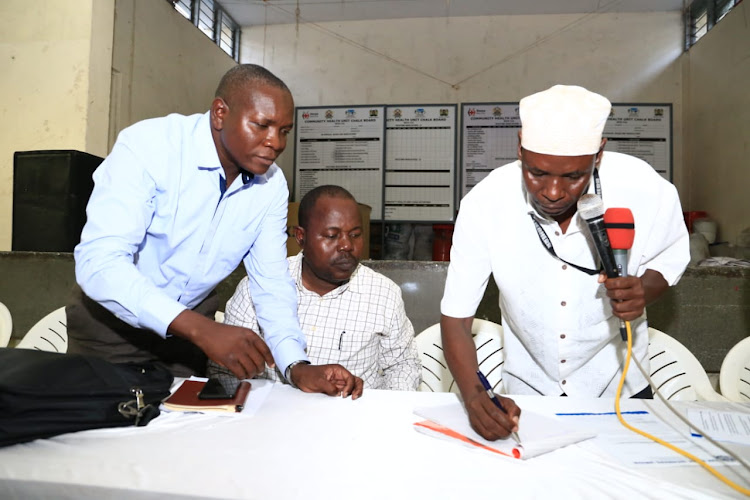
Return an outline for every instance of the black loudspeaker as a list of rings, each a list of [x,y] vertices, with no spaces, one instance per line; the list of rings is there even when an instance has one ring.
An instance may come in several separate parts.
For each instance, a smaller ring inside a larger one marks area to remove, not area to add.
[[[85,210],[94,185],[92,177],[94,171],[103,160],[103,158],[75,150],[44,150],[18,152],[14,154],[12,251],[71,252],[80,240],[81,232],[86,220]]]

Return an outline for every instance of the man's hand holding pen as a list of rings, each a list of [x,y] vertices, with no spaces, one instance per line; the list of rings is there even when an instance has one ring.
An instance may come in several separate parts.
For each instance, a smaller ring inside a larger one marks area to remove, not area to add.
[[[501,410],[492,400],[482,386],[478,386],[472,397],[464,402],[467,410],[472,428],[484,438],[490,440],[503,439],[518,431],[518,426],[521,410],[512,399],[496,395],[505,411]]]

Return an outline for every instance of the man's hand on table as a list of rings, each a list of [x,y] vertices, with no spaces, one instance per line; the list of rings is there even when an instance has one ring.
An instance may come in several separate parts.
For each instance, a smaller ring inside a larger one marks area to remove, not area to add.
[[[274,360],[270,350],[262,338],[250,329],[216,322],[202,315],[190,310],[185,310],[176,317],[170,325],[168,331],[175,335],[182,336],[196,345],[211,359],[229,370],[240,380],[254,377],[263,372],[266,365],[271,368],[275,366]]]
[[[355,376],[339,364],[315,365],[300,363],[293,366],[290,373],[291,382],[302,391],[314,393],[324,393],[331,396],[338,396],[347,397],[351,395],[352,399],[356,399],[363,394],[363,380]]]

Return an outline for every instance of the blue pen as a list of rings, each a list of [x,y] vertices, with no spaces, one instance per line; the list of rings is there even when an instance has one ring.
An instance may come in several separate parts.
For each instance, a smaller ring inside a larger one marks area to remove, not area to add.
[[[502,411],[507,414],[506,411],[493,391],[491,386],[489,382],[481,371],[477,371],[478,377],[487,394],[496,406]],[[512,432],[511,435],[516,442],[520,445],[520,439],[517,432]]]

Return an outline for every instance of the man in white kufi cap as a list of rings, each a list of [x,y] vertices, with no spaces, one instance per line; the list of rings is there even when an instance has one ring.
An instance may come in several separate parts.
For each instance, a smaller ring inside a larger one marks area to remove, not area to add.
[[[520,100],[519,110],[522,126],[519,136],[518,161],[497,168],[463,197],[454,233],[450,264],[441,306],[442,341],[448,363],[461,392],[473,428],[487,439],[504,438],[517,429],[520,410],[512,399],[501,397],[505,413],[495,406],[479,382],[477,356],[471,333],[471,325],[491,273],[499,289],[505,360],[502,379],[504,387],[495,387],[495,392],[552,396],[615,397],[627,346],[619,334],[620,319],[632,322],[633,356],[647,367],[648,327],[644,309],[679,280],[689,260],[688,238],[676,189],[644,161],[628,155],[604,151],[606,138],[601,137],[612,106],[606,98],[578,86],[557,85]],[[577,201],[586,193],[600,196],[604,207],[630,208],[635,222],[635,239],[628,255],[628,276],[608,279],[601,274],[598,256],[584,219],[577,212]],[[653,397],[647,382],[638,370],[629,370],[622,392],[623,397]]]

